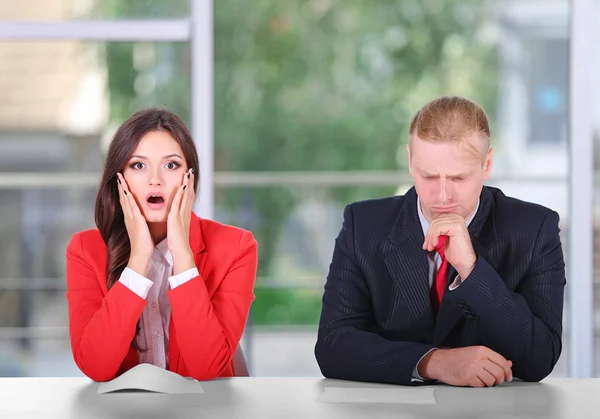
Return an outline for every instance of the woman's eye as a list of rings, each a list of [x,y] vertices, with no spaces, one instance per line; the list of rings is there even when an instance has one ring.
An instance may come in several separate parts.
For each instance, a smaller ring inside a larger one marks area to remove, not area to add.
[[[130,167],[137,170],[142,169],[144,167],[143,163],[139,162],[136,162],[132,164],[131,163]]]
[[[164,166],[168,169],[173,170],[178,168],[179,166],[180,165],[174,162],[169,162]]]

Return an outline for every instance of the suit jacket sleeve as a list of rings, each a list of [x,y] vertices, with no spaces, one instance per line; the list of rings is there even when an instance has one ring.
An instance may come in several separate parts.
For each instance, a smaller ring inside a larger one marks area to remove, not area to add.
[[[564,287],[566,283],[564,262],[558,224],[559,219],[557,212],[550,212],[542,222],[532,252],[531,262],[524,277],[514,291],[509,290],[498,274],[482,257],[478,257],[475,268],[459,287],[448,293],[451,301],[462,307],[463,312],[469,321],[478,321],[483,338],[487,346],[513,362],[513,375],[525,381],[539,381],[551,373],[561,353],[561,342]]]
[[[326,283],[322,303],[322,309],[315,352],[316,358],[322,373],[326,377],[346,380],[403,384],[411,384],[413,371],[421,357],[434,347],[433,345],[401,341],[390,341],[375,332],[375,323],[371,303],[375,297],[370,294],[367,282],[357,262],[353,233],[354,226],[351,206],[347,206],[344,212],[344,223],[335,243],[332,261]]]
[[[91,249],[85,249],[81,234],[76,234],[68,245],[66,253],[66,271],[70,340],[75,363],[85,375],[95,381],[108,381],[115,377],[129,350],[136,331],[136,326],[147,301],[117,281],[105,296],[100,285],[100,281],[106,281],[106,277],[100,278],[89,262],[90,258],[85,253]]]
[[[181,355],[193,378],[200,380],[211,380],[220,375],[231,362],[243,333],[251,304],[254,299],[254,287],[257,268],[257,243],[250,232],[245,231],[237,244],[235,258],[227,273],[211,298],[208,293],[204,279],[198,276],[168,292],[172,308],[172,317]]]

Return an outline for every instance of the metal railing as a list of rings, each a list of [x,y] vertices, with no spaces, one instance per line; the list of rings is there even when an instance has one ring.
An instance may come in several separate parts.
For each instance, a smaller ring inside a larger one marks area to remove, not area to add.
[[[294,186],[298,185],[309,186],[345,187],[354,186],[394,186],[412,184],[412,179],[407,171],[368,171],[220,171],[214,172],[214,188],[229,188],[279,186]],[[88,173],[68,172],[66,173],[0,173],[0,189],[36,189],[59,188],[96,188],[101,175],[97,173]],[[502,182],[546,184],[556,184],[565,183],[570,179],[565,176],[511,176],[499,175],[491,177],[489,183]]]

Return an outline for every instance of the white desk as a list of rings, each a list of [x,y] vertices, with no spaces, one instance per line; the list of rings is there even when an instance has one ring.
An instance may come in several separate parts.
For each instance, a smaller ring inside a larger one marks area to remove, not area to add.
[[[548,379],[541,383],[513,382],[499,387],[478,389],[470,388],[458,388],[441,385],[418,387],[409,387],[338,381],[319,378],[234,378],[202,383],[205,393],[192,395],[170,395],[151,393],[127,393],[97,394],[98,384],[84,378],[0,378],[0,418],[42,418],[46,419],[127,418],[137,419],[170,418],[280,418],[284,419],[301,418],[349,419],[354,418],[430,418],[459,419],[480,418],[492,419],[505,418],[542,418],[547,419],[600,417],[600,379]]]

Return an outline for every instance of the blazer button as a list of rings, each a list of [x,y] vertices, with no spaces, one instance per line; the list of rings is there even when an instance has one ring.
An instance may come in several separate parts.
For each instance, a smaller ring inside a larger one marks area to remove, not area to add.
[[[457,301],[457,305],[462,308],[466,306],[466,302],[464,300],[460,299]]]

